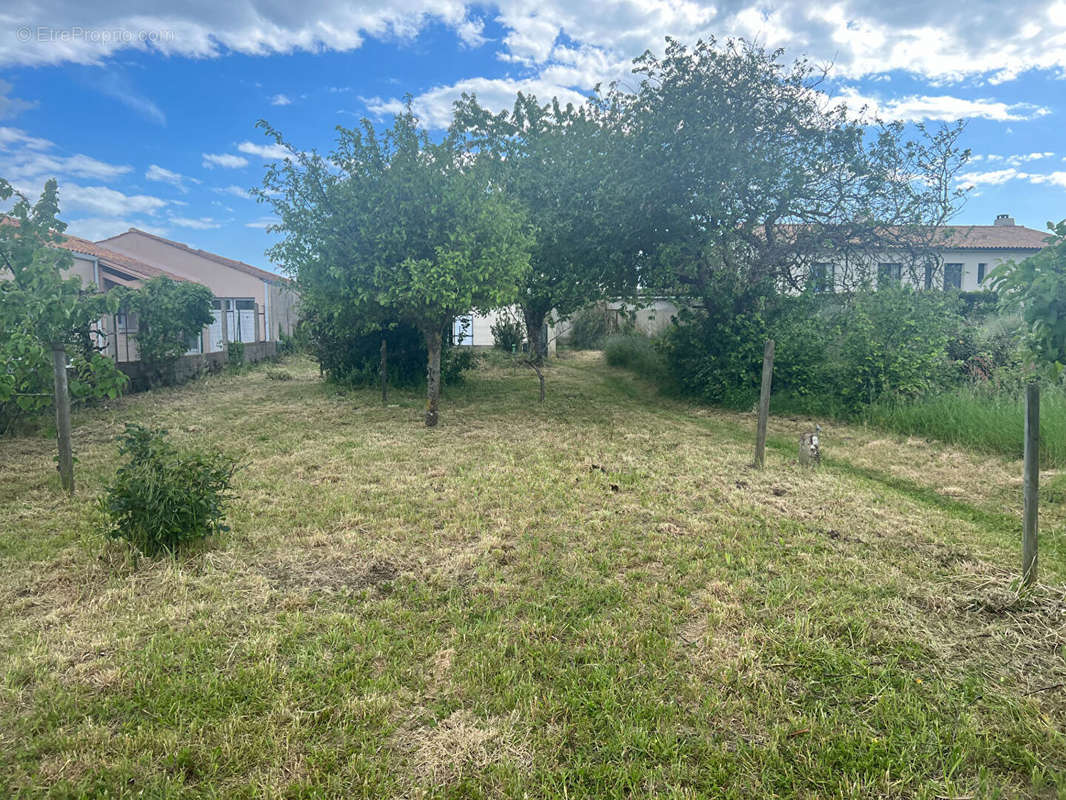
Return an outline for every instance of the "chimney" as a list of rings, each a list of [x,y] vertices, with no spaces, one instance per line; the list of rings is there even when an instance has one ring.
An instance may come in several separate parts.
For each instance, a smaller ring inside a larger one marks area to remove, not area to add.
[[[1014,226],[1015,222],[1014,218],[1008,214],[998,214],[995,219],[994,224],[996,226]]]

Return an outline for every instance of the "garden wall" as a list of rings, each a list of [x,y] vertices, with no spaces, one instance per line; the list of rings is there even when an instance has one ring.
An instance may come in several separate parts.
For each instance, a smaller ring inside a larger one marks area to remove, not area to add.
[[[227,364],[227,351],[215,352],[182,356],[177,362],[170,382],[174,384],[183,383],[206,372],[218,372]],[[244,344],[244,363],[253,363],[274,357],[277,353],[277,341],[249,342]],[[141,362],[118,362],[118,368],[130,378],[130,391],[142,391],[148,388],[148,380]]]

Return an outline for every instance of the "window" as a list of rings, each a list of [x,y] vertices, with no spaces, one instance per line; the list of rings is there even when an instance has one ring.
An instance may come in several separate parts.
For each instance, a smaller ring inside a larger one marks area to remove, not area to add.
[[[977,277],[977,281],[979,285],[983,283],[986,275],[987,267],[987,263],[979,263],[978,266]]]
[[[878,263],[878,287],[881,288],[892,285],[897,285],[901,282],[902,272],[902,265],[899,263]]]
[[[122,312],[121,311],[116,314],[116,327],[118,333],[133,333],[137,332],[137,327],[138,319],[136,313]]]
[[[961,290],[964,264],[959,263],[948,263],[944,265],[944,290],[954,289]]]
[[[929,290],[933,288],[933,280],[934,270],[932,265],[926,265],[924,271],[924,289]]]
[[[455,319],[453,325],[453,344],[458,345],[473,345],[473,319],[472,315],[465,315]]]
[[[811,268],[808,284],[812,291],[818,293],[832,292],[835,287],[835,265],[830,262],[814,263]]]
[[[201,335],[198,333],[189,333],[186,338],[186,343],[187,347],[186,354],[200,354],[202,351],[202,346]]]

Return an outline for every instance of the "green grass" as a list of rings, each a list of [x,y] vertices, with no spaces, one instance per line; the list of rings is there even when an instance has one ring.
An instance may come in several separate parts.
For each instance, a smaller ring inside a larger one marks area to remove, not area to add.
[[[670,382],[670,373],[664,357],[656,348],[654,341],[646,336],[638,334],[615,334],[607,337],[604,347],[605,360],[608,365],[627,369],[647,380],[656,382],[662,386],[668,386]]]
[[[445,394],[439,430],[423,428],[419,394],[395,390],[385,408],[374,390],[344,392],[319,381],[315,366],[294,358],[283,365],[293,380],[275,381],[265,367],[148,393],[76,415],[79,492],[73,501],[59,494],[48,437],[0,439],[0,796],[49,797],[1066,797],[1066,692],[1053,686],[1066,681],[1066,552],[1053,545],[1041,549],[1042,586],[1021,596],[1015,590],[1018,520],[1016,464],[922,442],[884,439],[869,429],[825,424],[823,468],[811,472],[795,464],[796,435],[808,421],[774,417],[765,471],[751,469],[752,418],[674,402],[589,353],[547,367],[548,400],[539,405],[533,372],[490,362]],[[93,502],[116,465],[115,440],[127,420],[167,428],[178,443],[200,442],[241,456],[230,534],[176,560],[136,560],[121,543],[107,541]],[[1049,543],[1062,538],[1064,499],[1050,498],[1041,532]]]
[[[900,433],[923,436],[981,451],[1020,458],[1023,450],[1024,434],[1024,396],[1015,397],[970,389],[960,389],[908,402],[887,402],[874,405],[865,413],[868,422]],[[1066,394],[1060,389],[1044,389],[1041,399],[1041,461],[1048,466],[1066,467]]]

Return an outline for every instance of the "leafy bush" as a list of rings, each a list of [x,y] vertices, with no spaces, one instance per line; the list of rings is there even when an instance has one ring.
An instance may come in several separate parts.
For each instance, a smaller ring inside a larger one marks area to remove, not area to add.
[[[388,375],[390,386],[411,388],[424,385],[426,378],[427,354],[424,337],[418,329],[409,324],[399,323],[355,333],[356,325],[338,320],[338,313],[309,312],[302,322],[306,329],[309,352],[317,359],[324,374],[338,384],[355,387],[375,385],[379,380],[381,339],[387,340]],[[469,348],[450,346],[450,331],[445,334],[441,365],[441,381],[445,386],[459,381],[463,372],[476,366],[477,358]]]
[[[7,432],[53,408],[54,381],[52,352],[19,324],[8,330],[0,330],[0,433]],[[71,348],[68,352],[68,384],[72,403],[77,405],[119,396],[127,384],[127,377],[118,369],[113,360],[101,355],[93,349]]]
[[[665,336],[662,351],[680,390],[710,403],[737,408],[749,408],[757,401],[764,341],[775,338],[774,387],[775,409],[847,417],[883,396],[916,397],[936,388],[958,384],[962,375],[949,356],[949,343],[956,341],[957,355],[971,355],[976,346],[966,338],[964,320],[955,312],[955,299],[940,293],[912,291],[904,288],[862,292],[849,296],[826,295],[766,296],[738,313],[728,297],[718,297],[701,312],[683,311]]]
[[[229,530],[224,523],[224,507],[236,465],[232,458],[217,452],[177,448],[165,439],[166,431],[150,429],[128,423],[119,448],[120,455],[127,456],[127,462],[118,469],[113,482],[106,489],[100,505],[110,521],[108,537],[124,539],[146,555],[173,554],[184,544]]]
[[[659,382],[665,381],[668,377],[668,368],[662,354],[656,347],[655,342],[646,336],[638,334],[616,334],[607,338],[604,345],[606,363],[610,365],[628,369],[648,379]]]
[[[227,343],[227,364],[231,369],[238,370],[245,365],[245,346],[243,342],[237,341]]]
[[[495,347],[508,353],[520,351],[525,337],[525,327],[522,321],[508,315],[500,317],[491,327]]]
[[[634,326],[617,310],[609,308],[606,303],[595,303],[580,310],[572,317],[569,338],[569,345],[575,349],[594,350],[602,349],[608,336],[613,334],[631,332]]]
[[[1052,367],[1058,374],[1066,365],[1066,219],[1056,225],[1048,224],[1052,234],[1048,240],[1048,246],[1019,263],[1008,262],[996,268],[991,275],[991,284],[1001,297],[1006,308],[1019,311],[1028,329],[1027,344],[1032,355],[1039,363]]]
[[[278,369],[269,369],[265,372],[267,380],[280,381],[289,381],[293,380],[293,375],[289,371]]]
[[[138,327],[136,335],[138,355],[151,385],[166,384],[173,379],[173,368],[178,359],[188,351],[190,339],[200,335],[202,328],[213,321],[211,306],[214,294],[207,287],[193,282],[175,281],[165,276],[158,276],[144,282],[142,286],[125,294],[122,302],[123,308],[137,313]]]

